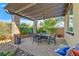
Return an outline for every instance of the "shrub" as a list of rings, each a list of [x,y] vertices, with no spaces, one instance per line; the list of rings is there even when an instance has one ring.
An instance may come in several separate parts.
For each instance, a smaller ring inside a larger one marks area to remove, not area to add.
[[[42,27],[38,29],[37,32],[40,33],[45,33],[46,32]]]
[[[31,31],[33,31],[31,26],[26,24],[27,23],[22,23],[20,26],[20,30],[21,34],[29,34],[33,32]]]
[[[0,56],[15,56],[16,54],[16,52],[14,51],[7,52],[9,51],[5,52],[1,51],[0,54]]]

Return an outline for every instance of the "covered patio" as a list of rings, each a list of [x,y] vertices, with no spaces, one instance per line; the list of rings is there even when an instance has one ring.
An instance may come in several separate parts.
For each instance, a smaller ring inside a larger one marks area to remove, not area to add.
[[[14,3],[10,3],[5,7],[5,11],[12,14],[13,15],[12,18],[12,34],[14,37],[14,34],[18,34],[19,36],[20,32],[20,27],[19,29],[20,23],[20,17],[24,17],[25,18],[33,21],[33,34],[36,34],[37,32],[37,20],[39,20],[44,19],[44,20],[49,18],[53,18],[57,17],[62,16],[64,17],[66,14],[68,9],[68,5],[69,6],[71,5],[67,3],[22,3],[24,4],[18,3],[20,4]]]
[[[24,4],[18,3],[10,3],[5,7],[5,11],[12,14],[12,33],[13,41],[15,41],[15,35],[17,35],[20,39],[20,27],[19,29],[20,23],[20,17],[24,17],[25,18],[33,21],[33,35],[37,34],[37,20],[45,19],[57,17],[62,16],[64,17],[66,14],[69,8],[69,6],[72,4],[64,3],[22,3]],[[56,55],[54,50],[61,44],[66,44],[65,39],[63,38],[57,38],[56,36],[56,43],[57,41],[56,46],[54,43],[50,43],[50,45],[45,42],[47,41],[38,42],[40,43],[36,42],[33,42],[33,38],[34,37],[30,36],[31,37],[21,38],[21,44],[19,45],[12,44],[22,49],[23,50],[27,51],[34,55],[39,56],[50,56],[54,55],[52,56]]]

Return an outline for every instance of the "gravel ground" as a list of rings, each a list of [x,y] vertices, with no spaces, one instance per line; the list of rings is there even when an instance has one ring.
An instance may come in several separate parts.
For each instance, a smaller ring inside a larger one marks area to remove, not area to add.
[[[16,52],[16,56],[32,56],[34,55],[30,54],[29,53],[22,50],[18,48],[17,48]]]
[[[0,47],[0,51],[7,52],[8,51],[12,52],[10,51],[16,51],[15,57],[16,56],[33,56],[33,55],[27,52],[22,50],[19,48],[8,43],[4,43],[6,44],[1,44]]]

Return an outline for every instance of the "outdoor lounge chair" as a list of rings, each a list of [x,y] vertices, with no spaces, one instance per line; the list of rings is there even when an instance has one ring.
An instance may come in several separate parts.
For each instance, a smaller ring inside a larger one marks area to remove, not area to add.
[[[69,54],[66,54],[69,52],[67,52],[70,47],[67,45],[62,44],[60,45],[59,46],[55,51],[57,54],[57,55],[61,56],[65,56]]]
[[[79,44],[77,44],[73,47],[69,47],[68,45],[63,45],[56,49],[55,51],[58,55],[65,56],[79,56]]]

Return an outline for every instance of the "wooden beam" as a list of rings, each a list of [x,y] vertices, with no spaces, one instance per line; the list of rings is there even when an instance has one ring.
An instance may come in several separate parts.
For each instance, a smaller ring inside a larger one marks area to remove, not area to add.
[[[8,10],[10,14],[14,14],[22,17],[33,21],[35,19],[30,18],[18,13],[13,12],[9,10]]]
[[[72,5],[72,3],[70,3],[66,5],[66,10],[65,15],[66,15]]]
[[[17,13],[21,16],[23,16],[28,19],[34,21],[34,18],[30,16],[26,16],[23,14]]]
[[[53,16],[54,14],[65,13],[65,10],[64,9],[66,9],[64,8],[63,10],[57,9],[57,10],[55,10],[53,12],[51,10],[47,10],[47,11],[46,10],[44,14],[41,13],[38,13],[33,15],[28,15],[33,17],[40,17],[45,15],[49,15],[52,14]],[[57,11],[55,12],[55,11]],[[47,11],[48,11],[48,12]],[[47,13],[46,13],[47,12]]]
[[[40,13],[46,10],[51,9],[53,10],[61,8],[65,5],[63,4],[64,5],[58,4],[53,6],[52,4],[50,7],[50,4],[47,8],[46,5],[43,9],[42,7],[42,5],[40,9],[37,9],[30,12],[26,13],[26,16],[28,14],[29,15],[37,13]]]
[[[52,5],[51,6],[50,5],[47,7],[45,6],[45,8],[37,8],[37,10],[34,10],[32,12],[28,12],[28,13],[22,13],[22,11],[26,10],[27,12],[29,9],[27,8],[34,7],[34,5],[37,5],[37,4],[30,4],[22,8],[20,8],[19,10],[13,11],[11,9],[10,11],[12,14],[15,14],[21,16],[21,17],[27,18],[27,19],[30,19],[30,20],[35,20],[35,19],[39,18],[38,16],[41,16],[42,13],[41,13],[41,11],[43,12],[42,10],[45,10],[45,13],[47,17],[55,16],[56,15],[56,16],[65,13],[63,12],[64,10],[59,10],[63,8],[64,9],[64,5],[65,3],[64,4],[57,4],[55,5],[54,6]],[[53,13],[50,12],[53,11]],[[49,7],[51,7],[50,9]],[[46,11],[48,12],[46,13]],[[55,13],[55,11],[57,12]],[[34,8],[31,8],[34,9]],[[47,9],[47,10],[44,9]],[[61,8],[59,9],[59,8]],[[40,10],[40,9],[42,9]],[[32,12],[34,12],[32,13]],[[61,13],[59,14],[59,13]],[[41,6],[42,7],[42,6]],[[44,6],[43,6],[44,7]],[[28,9],[28,10],[27,10]],[[20,12],[21,12],[21,13]],[[59,12],[59,13],[58,13]],[[58,13],[58,14],[57,13]],[[48,15],[48,16],[47,15]]]
[[[20,12],[33,6],[37,4],[35,3],[31,3],[33,4],[29,4],[29,5],[22,8],[14,12],[16,13]]]
[[[62,9],[64,10],[59,9],[53,10],[53,13],[52,10],[48,10],[45,12],[48,12],[43,15],[46,17],[48,17],[50,14],[50,17],[54,15],[54,16],[58,14],[58,15],[65,14],[65,8]],[[29,15],[24,15],[25,17],[36,19],[36,18],[40,18],[42,15],[42,13],[36,13],[38,14],[31,15],[27,16]],[[55,11],[57,12],[54,12]],[[21,14],[22,16],[22,13]],[[29,16],[30,16],[31,17],[29,17]]]
[[[46,17],[44,17],[45,19],[50,18],[59,17],[60,16],[64,16],[66,14],[62,13],[60,14],[50,15]],[[39,16],[38,18],[34,18],[37,20],[41,20],[41,18]]]

